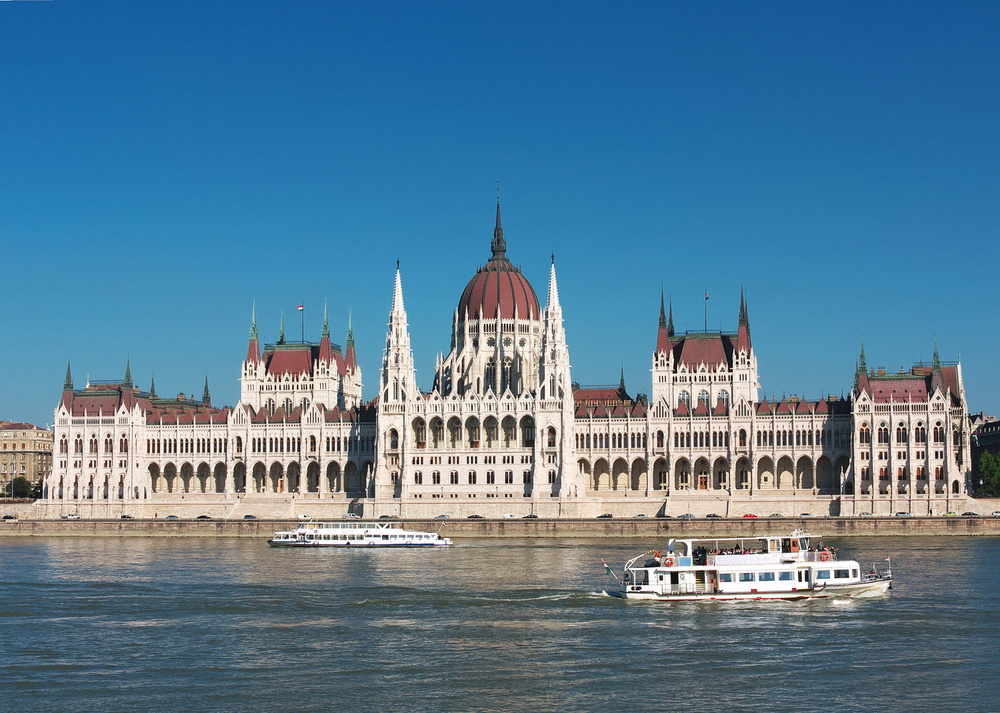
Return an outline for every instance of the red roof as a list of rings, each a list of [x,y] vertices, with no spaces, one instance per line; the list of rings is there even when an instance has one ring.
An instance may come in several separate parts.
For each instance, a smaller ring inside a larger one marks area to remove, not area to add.
[[[489,260],[486,265],[480,268],[467,285],[459,301],[458,310],[459,319],[464,320],[467,314],[470,319],[512,319],[516,311],[518,319],[539,319],[541,313],[537,296],[527,279],[504,257],[494,257]]]

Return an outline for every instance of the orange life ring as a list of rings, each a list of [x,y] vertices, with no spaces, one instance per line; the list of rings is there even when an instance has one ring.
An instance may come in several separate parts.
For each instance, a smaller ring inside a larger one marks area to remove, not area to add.
[[[820,561],[824,561],[824,562],[829,560],[829,554],[826,552],[820,552],[819,557]]]
[[[671,567],[675,564],[673,558],[668,558],[663,559],[663,565],[666,567]]]

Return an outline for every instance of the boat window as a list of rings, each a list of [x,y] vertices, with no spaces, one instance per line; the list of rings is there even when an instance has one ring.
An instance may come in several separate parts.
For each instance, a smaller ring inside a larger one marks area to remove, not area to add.
[[[750,582],[755,581],[754,573],[750,572],[745,572],[743,573],[739,573],[738,577],[740,582]]]
[[[850,571],[847,569],[839,569],[834,571],[834,577],[839,579],[842,578],[850,578]]]
[[[816,579],[831,579],[831,570],[818,570],[816,574]]]
[[[732,582],[733,578],[731,573],[719,573],[719,582]]]
[[[857,570],[852,570],[852,577],[857,578],[859,577],[859,571]]]
[[[794,573],[790,571],[784,571],[778,573],[779,581],[794,581]]]
[[[758,581],[775,581],[775,572],[761,572],[758,576]]]

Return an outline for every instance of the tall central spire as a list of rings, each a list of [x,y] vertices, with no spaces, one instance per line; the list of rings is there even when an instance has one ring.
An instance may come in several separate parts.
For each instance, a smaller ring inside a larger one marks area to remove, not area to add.
[[[493,239],[491,245],[493,255],[493,259],[505,259],[506,244],[504,239],[501,221],[500,201],[498,196],[496,210],[496,220]]]

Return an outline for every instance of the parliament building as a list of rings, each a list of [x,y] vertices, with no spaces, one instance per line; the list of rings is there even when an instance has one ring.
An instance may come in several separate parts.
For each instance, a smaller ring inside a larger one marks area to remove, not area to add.
[[[960,363],[941,363],[935,344],[933,361],[894,374],[869,367],[862,347],[849,398],[762,400],[747,301],[741,290],[735,332],[675,332],[672,311],[660,297],[659,321],[650,327],[652,381],[648,396],[632,396],[624,388],[582,388],[573,382],[553,259],[543,307],[527,278],[509,261],[498,204],[490,255],[465,286],[453,315],[448,355],[438,358],[430,391],[417,386],[400,268],[397,262],[377,396],[365,402],[351,325],[344,348],[332,343],[325,309],[320,343],[287,341],[282,328],[275,344],[261,344],[253,311],[238,405],[213,407],[207,380],[200,400],[183,394],[170,398],[136,387],[128,365],[123,378],[75,387],[69,367],[54,418],[54,453],[39,506],[48,515],[117,516],[209,515],[218,518],[343,515],[419,517],[513,516],[568,517],[703,514],[853,515],[861,512],[937,514],[963,507],[971,468],[969,420]]]

